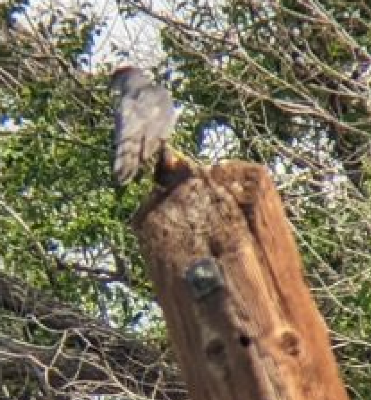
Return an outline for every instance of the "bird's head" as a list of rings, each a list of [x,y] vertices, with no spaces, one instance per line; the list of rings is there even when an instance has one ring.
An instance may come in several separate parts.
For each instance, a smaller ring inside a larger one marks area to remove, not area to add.
[[[120,95],[126,92],[131,89],[139,88],[144,85],[148,85],[150,81],[142,69],[130,66],[127,66],[116,69],[112,75],[110,84],[109,88],[111,93]]]

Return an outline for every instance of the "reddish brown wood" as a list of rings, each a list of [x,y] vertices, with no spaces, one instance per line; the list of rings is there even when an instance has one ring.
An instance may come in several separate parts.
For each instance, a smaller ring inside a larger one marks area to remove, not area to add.
[[[241,162],[230,162],[207,169],[193,169],[193,175],[168,191],[156,190],[137,215],[135,226],[143,253],[149,265],[149,274],[154,283],[167,322],[170,335],[192,398],[196,400],[269,400],[273,399],[302,400],[347,400],[347,394],[339,377],[336,363],[330,347],[326,326],[313,301],[303,279],[301,261],[279,197],[265,167]],[[195,272],[195,265],[205,259],[215,261],[217,270],[201,267]],[[199,271],[210,277],[200,278]]]

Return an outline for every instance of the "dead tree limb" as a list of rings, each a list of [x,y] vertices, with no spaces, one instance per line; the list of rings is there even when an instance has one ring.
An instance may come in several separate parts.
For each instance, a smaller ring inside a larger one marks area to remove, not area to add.
[[[158,349],[137,339],[132,335],[110,327],[95,318],[87,316],[80,310],[49,296],[42,291],[26,285],[23,281],[0,272],[0,309],[3,325],[12,324],[9,329],[13,334],[16,325],[21,333],[23,328],[32,323],[35,333],[48,338],[49,345],[42,346],[35,344],[31,338],[8,336],[2,332],[0,336],[0,377],[2,384],[21,391],[28,381],[35,391],[42,376],[42,384],[49,393],[66,398],[76,398],[78,392],[88,395],[99,395],[106,394],[119,395],[130,394],[131,398],[141,398],[183,400],[189,397],[172,360]]]
[[[208,169],[189,167],[188,174],[178,174],[181,178],[177,185],[173,180],[167,189],[158,189],[138,213],[134,223],[143,253],[149,265],[149,274],[154,283],[168,326],[171,338],[192,398],[196,400],[280,399],[301,400],[348,400],[345,389],[339,377],[336,362],[331,351],[326,324],[317,309],[303,278],[301,261],[278,195],[266,169],[260,166],[239,162],[228,162]]]

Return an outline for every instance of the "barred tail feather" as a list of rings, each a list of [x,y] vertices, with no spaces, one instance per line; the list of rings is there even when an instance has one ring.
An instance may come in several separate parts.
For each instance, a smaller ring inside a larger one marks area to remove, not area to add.
[[[119,143],[116,150],[114,164],[113,168],[113,172],[116,178],[120,184],[125,184],[135,177],[138,171],[141,166],[141,144],[132,140],[124,140]]]

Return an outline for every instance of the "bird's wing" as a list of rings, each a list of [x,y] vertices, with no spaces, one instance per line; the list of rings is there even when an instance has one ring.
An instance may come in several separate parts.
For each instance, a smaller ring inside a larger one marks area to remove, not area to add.
[[[156,153],[161,145],[161,141],[166,139],[170,135],[175,123],[175,114],[171,98],[169,94],[164,88],[152,86],[148,86],[129,95],[123,96],[115,112],[115,154],[114,171],[120,183],[124,183],[134,177],[142,164]]]

